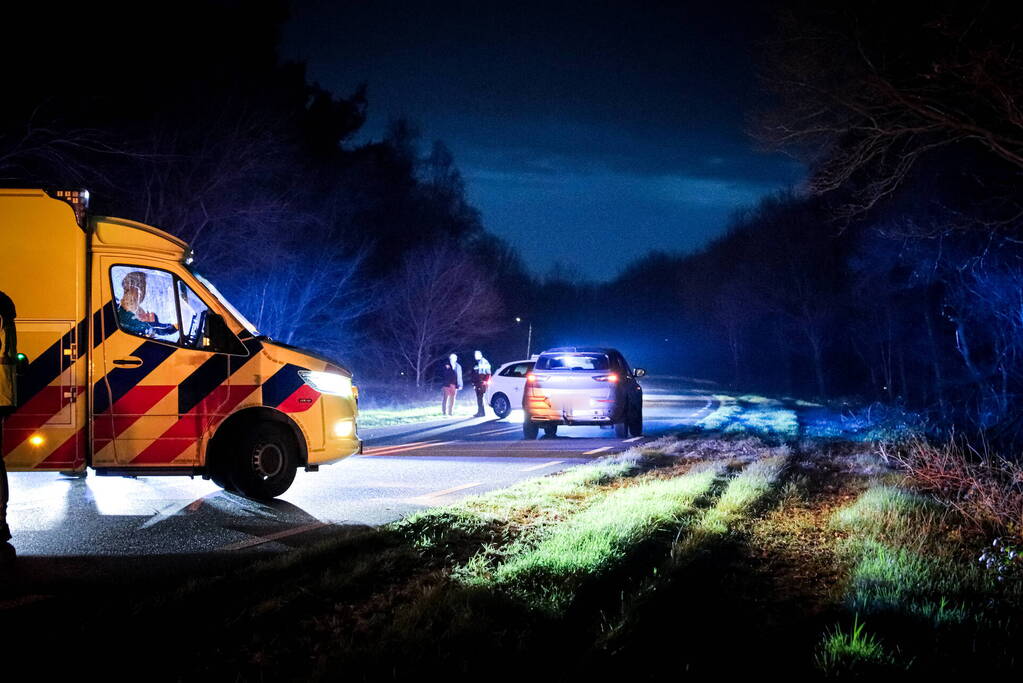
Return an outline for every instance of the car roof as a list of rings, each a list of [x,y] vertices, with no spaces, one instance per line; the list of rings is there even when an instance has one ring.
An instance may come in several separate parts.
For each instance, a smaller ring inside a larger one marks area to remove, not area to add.
[[[504,363],[499,366],[499,370],[504,368],[508,366],[520,363],[535,363],[537,357],[532,357],[534,358],[516,360]]]
[[[606,354],[618,351],[616,349],[605,347],[583,346],[578,346],[576,347],[557,347],[544,351],[542,355],[554,353],[602,353]]]

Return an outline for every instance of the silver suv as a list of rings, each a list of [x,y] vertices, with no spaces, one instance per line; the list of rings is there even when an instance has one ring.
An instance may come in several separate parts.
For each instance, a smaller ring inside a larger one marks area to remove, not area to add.
[[[541,426],[548,437],[556,435],[558,425],[587,425],[614,426],[617,437],[638,436],[642,435],[642,389],[636,379],[645,375],[645,369],[632,370],[620,352],[614,349],[594,347],[567,347],[551,349],[540,354],[532,371],[527,375],[523,401],[525,415],[523,430],[525,439],[536,439]]]

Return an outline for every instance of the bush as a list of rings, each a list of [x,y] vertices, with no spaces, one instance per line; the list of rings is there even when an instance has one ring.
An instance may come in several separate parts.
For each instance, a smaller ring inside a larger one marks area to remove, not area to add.
[[[912,439],[900,447],[888,448],[882,447],[882,455],[905,471],[918,489],[931,493],[957,511],[979,531],[1019,538],[1023,532],[1023,467],[1017,462],[974,448],[960,439],[952,439],[946,443],[937,445],[923,439]]]

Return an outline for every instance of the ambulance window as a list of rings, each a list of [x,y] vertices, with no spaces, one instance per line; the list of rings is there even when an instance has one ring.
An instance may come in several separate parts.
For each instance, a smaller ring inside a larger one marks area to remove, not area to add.
[[[118,326],[124,332],[138,336],[170,342],[177,344],[182,342],[173,275],[165,271],[138,266],[116,265],[111,268],[111,282]]]
[[[210,309],[189,286],[182,281],[178,280],[178,291],[182,325],[182,344],[187,347],[196,348],[203,348],[203,332],[206,326],[206,320]]]

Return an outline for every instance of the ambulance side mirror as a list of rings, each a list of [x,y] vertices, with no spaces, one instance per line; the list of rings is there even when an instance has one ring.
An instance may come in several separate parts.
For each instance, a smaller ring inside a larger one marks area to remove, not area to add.
[[[237,355],[246,355],[247,351],[227,325],[223,317],[209,310],[206,316],[205,327],[203,334],[203,349]]]

